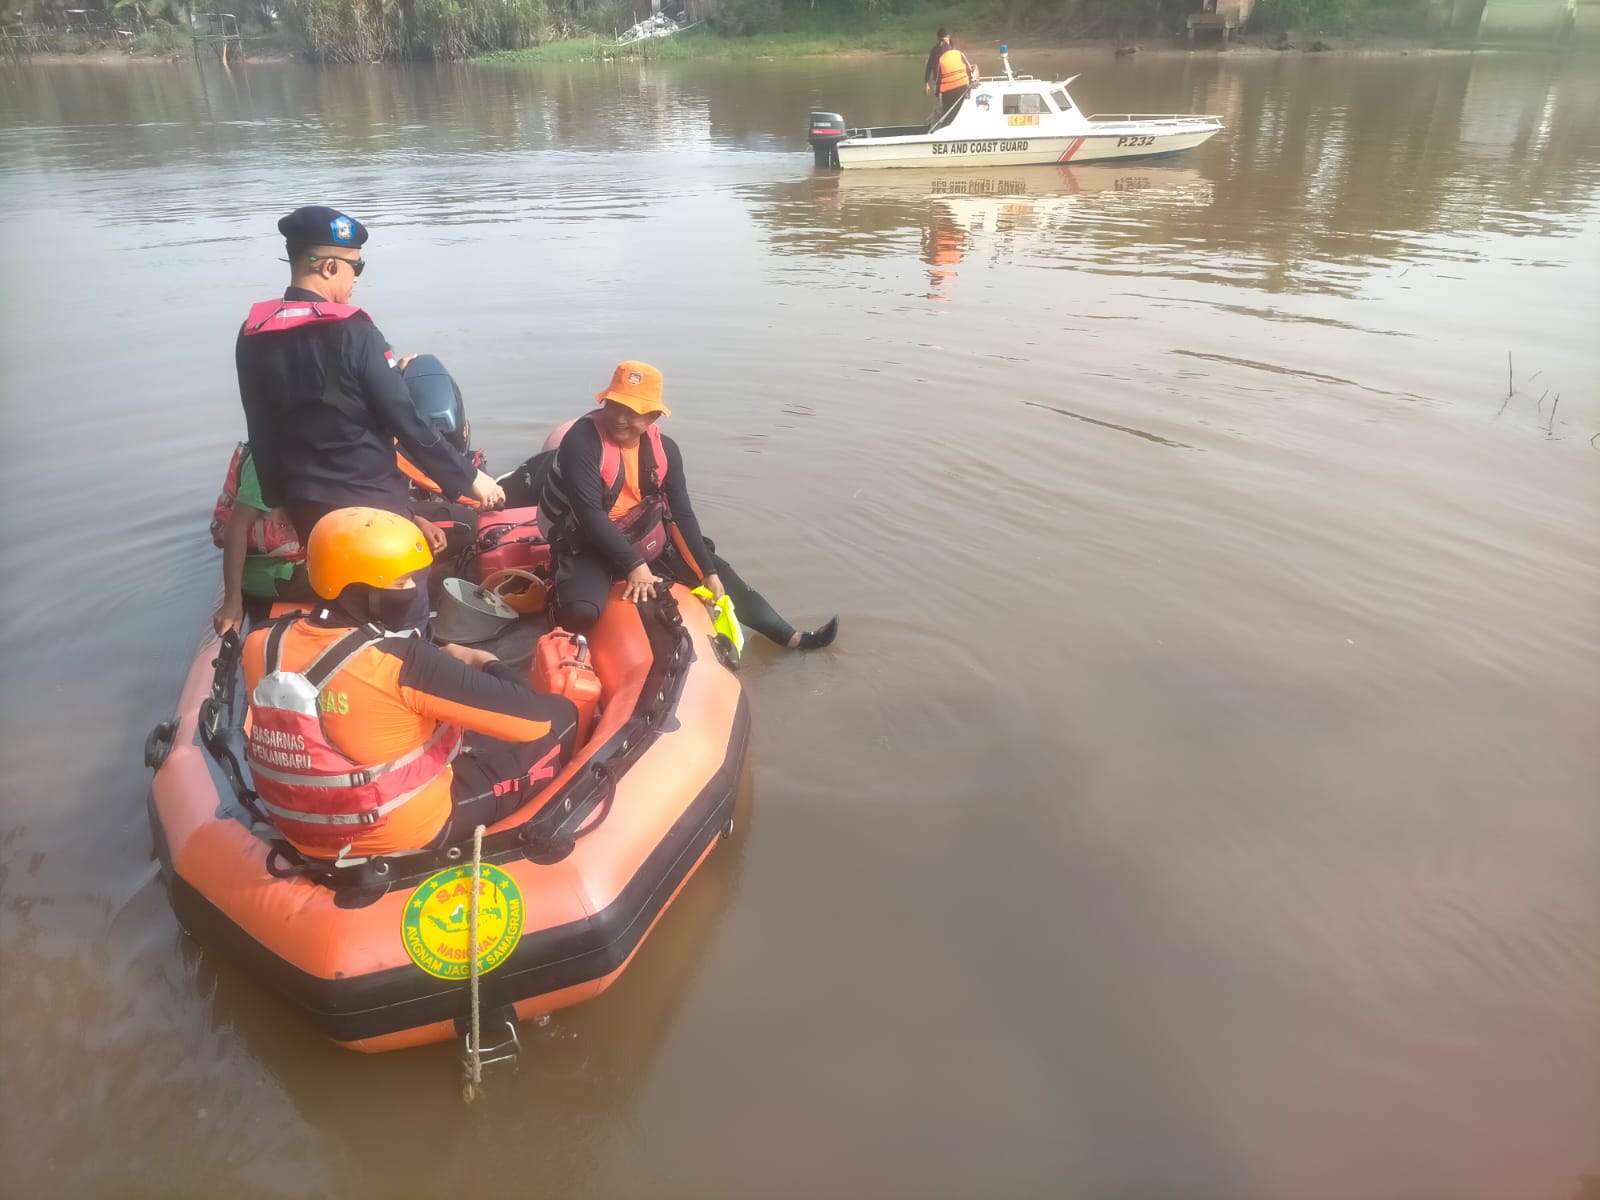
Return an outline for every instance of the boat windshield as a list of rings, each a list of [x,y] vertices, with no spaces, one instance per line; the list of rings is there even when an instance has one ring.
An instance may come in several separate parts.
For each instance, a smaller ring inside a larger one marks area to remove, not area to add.
[[[1011,93],[1004,96],[1003,103],[1003,113],[1009,115],[1034,114],[1043,114],[1049,111],[1042,94],[1033,92],[1026,93]]]
[[[1051,97],[1058,109],[1063,112],[1068,112],[1072,110],[1073,106],[1065,87],[1055,89],[1051,94]]]

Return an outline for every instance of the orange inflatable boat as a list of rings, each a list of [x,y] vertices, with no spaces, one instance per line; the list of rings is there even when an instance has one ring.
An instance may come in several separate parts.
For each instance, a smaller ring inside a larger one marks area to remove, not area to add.
[[[326,1036],[354,1050],[377,1052],[465,1036],[471,1019],[469,927],[476,919],[481,1048],[515,1043],[515,1023],[595,997],[613,983],[663,913],[722,837],[730,834],[750,721],[738,678],[702,604],[677,585],[646,605],[612,602],[589,637],[593,676],[546,643],[535,657],[536,670],[591,695],[598,678],[599,702],[588,737],[563,773],[524,807],[486,832],[474,906],[471,844],[336,867],[304,860],[258,815],[243,755],[244,700],[234,637],[224,646],[208,635],[190,669],[176,717],[152,731],[145,761],[154,768],[149,817],[172,904],[182,926],[204,945],[224,952],[307,1015]]]

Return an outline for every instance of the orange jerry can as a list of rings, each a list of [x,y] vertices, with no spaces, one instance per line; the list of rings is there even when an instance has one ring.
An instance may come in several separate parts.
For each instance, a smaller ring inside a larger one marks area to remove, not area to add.
[[[535,690],[546,694],[561,695],[572,701],[578,709],[578,745],[583,745],[589,737],[600,700],[601,684],[591,662],[586,638],[557,628],[538,639],[530,670],[530,684]]]

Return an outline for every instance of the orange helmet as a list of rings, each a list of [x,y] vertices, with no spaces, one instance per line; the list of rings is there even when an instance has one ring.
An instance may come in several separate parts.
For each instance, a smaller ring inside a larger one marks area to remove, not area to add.
[[[661,372],[650,364],[630,360],[619,363],[616,367],[609,387],[596,395],[597,402],[613,401],[642,415],[658,412],[665,416],[670,416],[670,411],[662,402],[663,381]]]
[[[336,510],[319,519],[312,531],[307,544],[307,572],[312,589],[322,598],[333,601],[351,584],[365,584],[375,588],[389,588],[407,575],[431,565],[433,558],[420,529],[410,519],[374,508],[355,507]]]

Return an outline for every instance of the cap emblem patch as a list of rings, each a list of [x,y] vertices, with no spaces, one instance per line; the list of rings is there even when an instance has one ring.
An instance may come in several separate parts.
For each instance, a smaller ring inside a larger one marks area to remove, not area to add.
[[[331,224],[334,238],[340,242],[349,242],[353,235],[352,220],[342,216],[335,219]]]
[[[629,371],[627,377],[627,383],[635,385],[642,384],[642,377],[641,373],[634,371]]]

